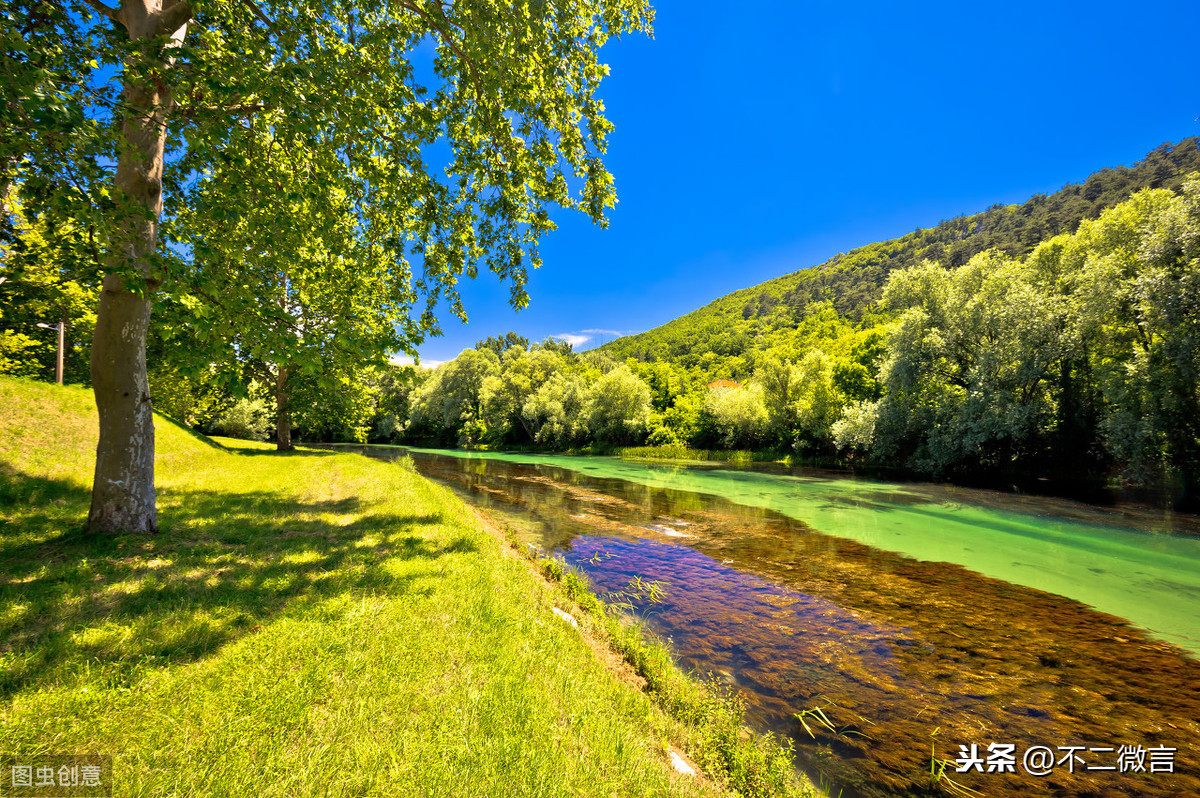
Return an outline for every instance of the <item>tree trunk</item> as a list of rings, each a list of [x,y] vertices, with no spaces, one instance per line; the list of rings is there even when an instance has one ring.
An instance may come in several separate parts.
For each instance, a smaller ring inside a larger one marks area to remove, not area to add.
[[[99,414],[100,432],[88,528],[93,533],[139,532],[157,532],[154,483],[154,431],[145,360],[145,344],[150,314],[150,301],[137,296],[126,289],[120,276],[109,273],[104,280],[91,355],[91,374]]]
[[[107,259],[91,355],[91,373],[99,416],[99,439],[88,528],[91,533],[157,532],[154,481],[154,426],[147,379],[145,346],[151,307],[149,296],[159,285],[151,271],[150,259],[157,245],[157,228],[162,206],[162,176],[167,113],[171,100],[168,87],[159,79],[151,79],[152,65],[133,59],[125,65],[123,140],[118,156],[113,195],[122,217]],[[164,14],[160,0],[124,1],[116,19],[127,28],[131,40],[147,40],[167,32],[177,44],[186,32],[186,18],[179,19],[179,12],[191,13],[183,4],[172,4]]]
[[[288,369],[282,365],[277,369],[276,388],[275,394],[277,411],[276,433],[277,451],[292,451],[294,447],[291,440],[290,413],[287,407],[288,396],[286,390],[288,375]]]

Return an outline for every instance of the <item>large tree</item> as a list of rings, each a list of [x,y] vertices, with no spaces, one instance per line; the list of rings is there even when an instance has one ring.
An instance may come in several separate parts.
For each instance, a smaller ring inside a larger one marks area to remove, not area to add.
[[[916,469],[940,475],[957,471],[1006,473],[1035,464],[1046,446],[1056,413],[1055,375],[1072,346],[1065,299],[1047,288],[1028,263],[990,251],[975,256],[965,265],[948,270],[929,262],[892,273],[884,290],[884,305],[901,313],[889,341],[889,357],[882,366],[881,379],[887,391],[879,404],[875,425],[876,451],[888,458],[904,459]]]
[[[351,271],[379,276],[404,349],[439,328],[432,311],[443,297],[457,315],[465,313],[454,286],[460,275],[475,276],[480,263],[511,283],[513,305],[523,306],[526,268],[538,265],[538,239],[554,227],[548,210],[555,206],[581,209],[597,222],[615,201],[611,179],[601,160],[610,126],[595,92],[606,70],[596,52],[611,34],[647,29],[652,15],[644,0],[531,0],[509,4],[488,0],[385,0],[381,2],[124,0],[116,7],[89,0],[64,13],[46,2],[4,3],[80,48],[67,57],[45,36],[48,68],[16,70],[31,77],[18,100],[48,96],[64,111],[46,122],[33,116],[7,131],[41,147],[46,126],[67,120],[88,133],[86,143],[62,147],[62,163],[76,163],[83,211],[104,249],[104,278],[92,351],[92,376],[101,421],[89,529],[155,531],[152,420],[144,346],[155,293],[181,278],[201,305],[218,291],[254,295],[263,274],[286,275],[290,255],[315,268],[313,279],[336,281]],[[26,158],[6,172],[36,171],[46,159]],[[277,220],[268,244],[259,217]]]

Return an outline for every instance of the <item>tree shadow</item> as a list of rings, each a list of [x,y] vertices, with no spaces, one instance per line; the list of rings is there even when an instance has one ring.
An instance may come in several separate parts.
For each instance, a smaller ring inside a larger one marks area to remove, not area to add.
[[[189,437],[209,447],[228,453],[240,455],[300,456],[326,456],[337,453],[330,451],[320,451],[313,449],[303,448],[303,444],[298,443],[296,449],[289,451],[279,451],[275,449],[253,449],[227,446],[171,417],[159,413],[155,415],[157,420],[170,425]]]
[[[17,471],[8,463],[0,462],[0,509],[7,510],[0,518],[0,531],[8,515],[7,508],[22,508],[40,505],[49,505],[53,507],[66,507],[81,504],[86,507],[90,501],[90,491],[79,484],[64,480],[27,475]]]
[[[264,491],[217,494],[179,489],[160,489],[160,536],[93,536],[82,527],[89,491],[71,483],[23,475],[0,463],[0,658],[8,660],[0,675],[0,700],[40,684],[71,684],[85,672],[111,686],[128,686],[146,669],[205,658],[281,614],[309,615],[327,602],[358,593],[423,596],[433,594],[444,572],[432,563],[441,557],[477,553],[475,541],[452,532],[440,514],[375,514],[359,498],[306,502]]]
[[[296,448],[286,451],[280,451],[276,449],[253,449],[225,448],[225,451],[241,456],[301,457],[326,457],[338,454],[338,452],[307,448],[301,444],[297,444]]]

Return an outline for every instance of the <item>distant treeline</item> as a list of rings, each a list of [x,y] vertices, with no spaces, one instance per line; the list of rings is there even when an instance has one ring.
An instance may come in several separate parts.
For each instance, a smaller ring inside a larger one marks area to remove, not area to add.
[[[614,360],[609,348],[580,355],[552,342],[528,348],[522,340],[483,343],[429,374],[409,393],[408,416],[391,421],[389,440],[468,445],[578,447],[594,444],[686,444],[696,448],[771,449],[803,456],[897,465],[928,475],[973,480],[1029,479],[1111,481],[1168,488],[1179,503],[1196,502],[1200,464],[1200,175],[1193,174],[1181,190],[1147,189],[1020,256],[988,249],[951,268],[930,260],[893,271],[886,279],[879,302],[859,320],[840,314],[831,302],[818,302],[773,346],[750,353],[751,370],[712,380],[703,354],[695,367],[676,361]]]
[[[823,265],[726,296],[661,328],[581,354],[553,339],[535,345],[514,333],[484,341],[434,370],[405,366],[349,367],[334,351],[289,372],[287,383],[251,366],[270,354],[236,346],[245,364],[199,361],[179,348],[192,326],[162,323],[150,344],[150,386],[155,408],[205,431],[264,439],[285,417],[300,441],[352,441],[581,450],[650,444],[713,450],[769,450],[804,458],[902,467],[935,477],[987,481],[1072,479],[1094,485],[1121,484],[1166,488],[1179,504],[1196,507],[1200,480],[1200,192],[1198,139],[1162,147],[1133,168],[1102,170],[1083,184],[1016,206],[998,207],[843,255]],[[86,337],[95,285],[62,279],[65,234],[27,222],[9,251],[16,278],[4,287],[0,371],[50,377],[54,341],[34,322],[60,315],[69,321],[67,381],[86,381]]]

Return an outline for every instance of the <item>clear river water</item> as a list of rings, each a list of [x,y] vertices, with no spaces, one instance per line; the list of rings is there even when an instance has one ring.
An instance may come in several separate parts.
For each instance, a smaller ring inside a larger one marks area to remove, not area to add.
[[[844,797],[951,793],[969,789],[988,795],[1200,796],[1200,525],[1195,518],[920,483],[886,483],[818,470],[631,462],[613,458],[454,452],[362,446],[373,457],[411,456],[418,472],[452,489],[511,529],[518,538],[562,559],[587,576],[597,593],[629,602],[648,628],[669,643],[680,665],[734,685],[746,697],[750,724],[792,738],[800,768]],[[660,583],[664,596],[652,604],[629,588],[634,580]],[[975,744],[981,764],[961,774],[954,771]],[[937,789],[931,788],[930,765],[951,760]]]

